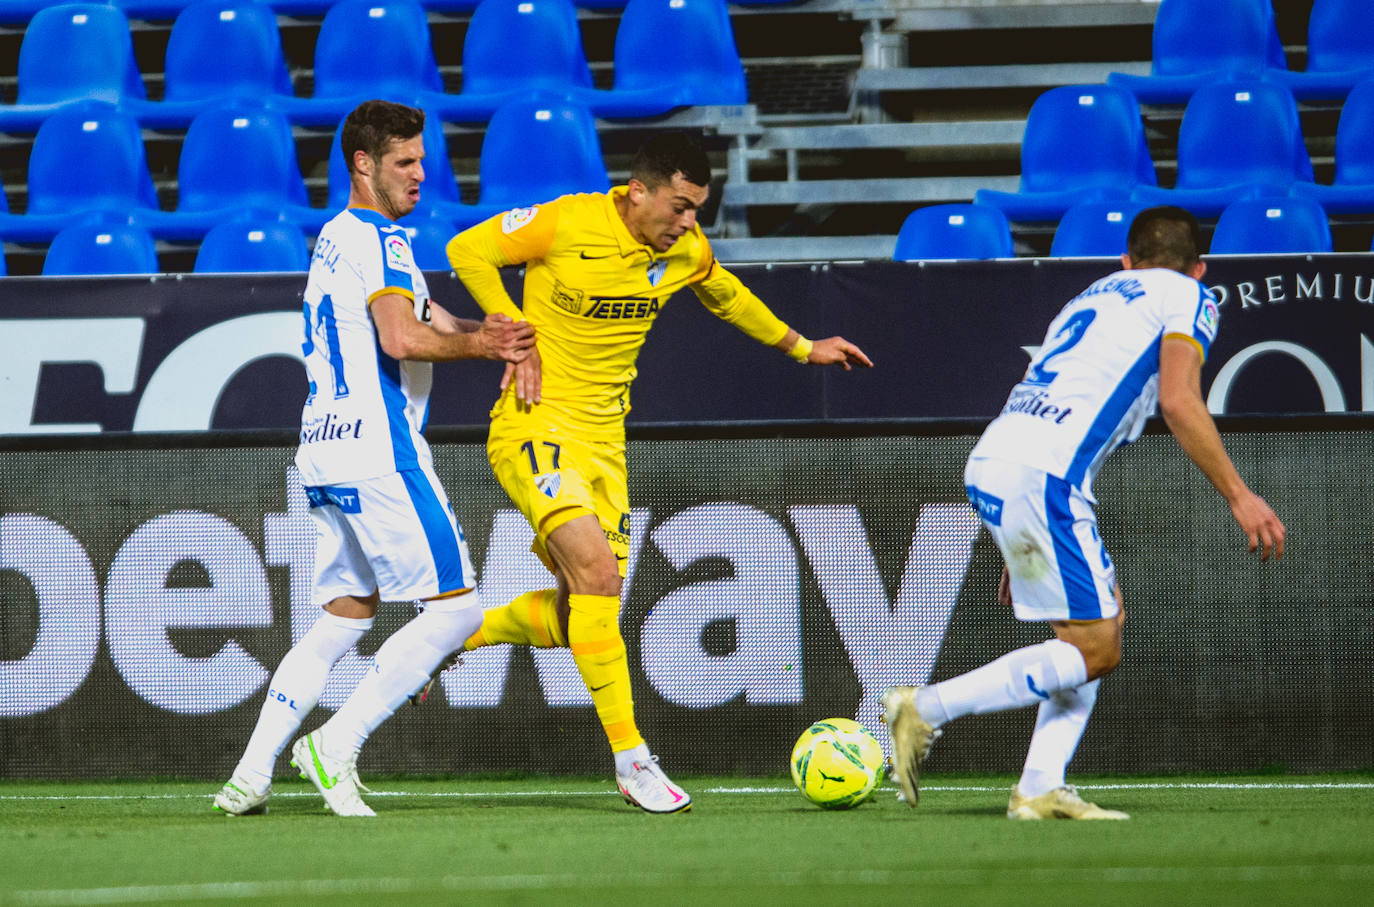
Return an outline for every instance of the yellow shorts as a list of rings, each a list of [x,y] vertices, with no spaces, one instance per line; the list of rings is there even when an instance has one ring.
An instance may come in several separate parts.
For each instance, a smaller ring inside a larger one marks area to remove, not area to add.
[[[594,513],[617,560],[621,577],[626,576],[630,522],[624,442],[583,442],[561,434],[520,439],[499,438],[493,433],[488,442],[488,456],[496,478],[536,532],[531,549],[552,572],[554,567],[544,542],[553,531],[576,517]]]

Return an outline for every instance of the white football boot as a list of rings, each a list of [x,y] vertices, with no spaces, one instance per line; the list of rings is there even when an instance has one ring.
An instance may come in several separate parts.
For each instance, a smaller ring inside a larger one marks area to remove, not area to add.
[[[626,802],[653,814],[667,814],[691,811],[691,798],[683,789],[670,780],[658,765],[658,756],[651,756],[649,761],[636,761],[628,775],[616,774],[617,785]]]
[[[375,817],[375,812],[360,798],[359,789],[363,787],[357,776],[356,755],[346,760],[333,759],[323,751],[320,734],[318,730],[299,739],[293,744],[291,764],[299,770],[302,777],[312,782],[324,799],[328,809],[337,815],[345,817]]]
[[[271,784],[262,792],[255,791],[245,779],[235,776],[228,781],[214,797],[214,809],[233,816],[264,814],[268,812],[267,802],[272,794]]]

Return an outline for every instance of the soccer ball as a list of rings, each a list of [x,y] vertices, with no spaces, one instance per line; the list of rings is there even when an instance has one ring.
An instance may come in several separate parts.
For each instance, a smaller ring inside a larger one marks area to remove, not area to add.
[[[790,763],[791,775],[799,790],[812,802],[825,809],[849,809],[870,799],[885,773],[885,762],[880,743],[873,734],[856,721],[845,718],[832,718],[814,723],[802,733],[792,751]]]

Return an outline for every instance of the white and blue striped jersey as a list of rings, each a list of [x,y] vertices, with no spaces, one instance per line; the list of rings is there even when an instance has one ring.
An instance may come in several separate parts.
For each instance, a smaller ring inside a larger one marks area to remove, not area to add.
[[[970,457],[1005,460],[1042,470],[1091,495],[1091,482],[1109,453],[1137,438],[1157,404],[1160,347],[1166,334],[1191,339],[1205,360],[1218,327],[1219,315],[1214,296],[1197,280],[1169,269],[1122,270],[1097,281],[1068,303],[1053,320],[1022,381],[1013,388],[1001,412],[985,430]]]
[[[310,390],[303,409],[300,441],[295,461],[306,486],[374,477],[431,463],[430,450],[421,433],[427,421],[432,375],[431,363],[395,360],[382,350],[368,309],[373,299],[390,292],[413,299],[416,319],[429,322],[429,295],[423,275],[415,264],[405,229],[372,209],[348,208],[329,221],[320,232],[314,249],[303,301],[304,329],[303,350]]]

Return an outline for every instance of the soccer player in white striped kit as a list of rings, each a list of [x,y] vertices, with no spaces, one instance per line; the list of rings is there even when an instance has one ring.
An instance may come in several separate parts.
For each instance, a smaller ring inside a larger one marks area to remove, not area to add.
[[[1055,638],[1011,652],[963,675],[923,687],[895,686],[881,697],[899,784],[908,806],[917,805],[919,767],[943,725],[962,716],[1036,705],[1039,710],[1023,773],[1012,790],[1007,815],[1013,819],[1127,819],[1127,814],[1083,801],[1064,775],[1092,712],[1101,678],[1120,664],[1123,606],[1113,567],[1097,531],[1090,483],[1110,452],[1138,437],[1156,405],[1181,447],[1229,503],[1234,518],[1261,559],[1282,557],[1286,530],[1267,503],[1245,485],[1228,456],[1200,393],[1200,369],[1218,328],[1216,300],[1200,282],[1204,272],[1196,220],[1182,208],[1162,207],[1144,210],[1132,222],[1122,269],[1092,284],[1059,311],[1024,376],[971,452],[964,475],[967,493],[1006,560],[998,597],[1023,621],[1047,621]]]
[[[483,323],[454,317],[430,299],[424,277],[414,262],[406,231],[394,222],[416,208],[423,179],[423,111],[383,101],[367,101],[346,118],[340,138],[351,181],[349,207],[326,224],[316,241],[304,297],[304,351],[309,383],[296,459],[317,533],[313,596],[325,612],[280,662],[244,757],[215,799],[215,807],[234,816],[266,811],[275,759],[319,699],[332,667],[370,629],[379,601],[423,600],[424,611],[388,638],[373,658],[373,667],[339,711],[323,727],[299,739],[292,748],[293,762],[317,788],[334,814],[349,816],[374,816],[357,792],[356,755],[366,737],[429,680],[431,672],[482,624],[482,612],[465,540],[433,468],[430,450],[421,433],[427,420],[433,361],[485,358],[520,363],[534,347],[533,329],[504,315],[488,315]]]

